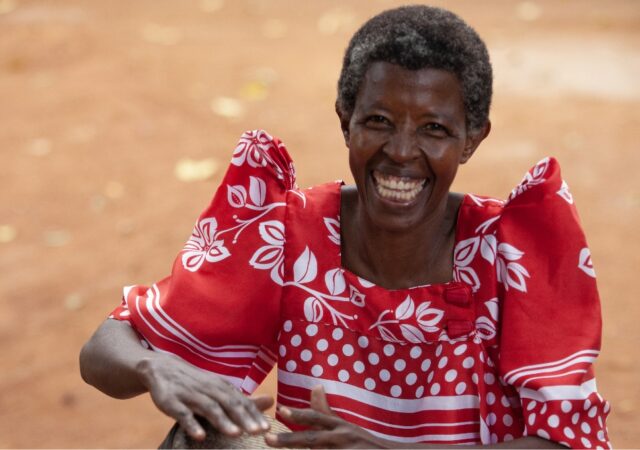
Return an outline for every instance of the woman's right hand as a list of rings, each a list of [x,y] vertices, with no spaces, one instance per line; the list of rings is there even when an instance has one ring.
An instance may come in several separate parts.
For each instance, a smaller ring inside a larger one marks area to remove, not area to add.
[[[273,398],[269,396],[247,397],[222,377],[202,370],[174,357],[155,353],[153,357],[145,358],[138,363],[137,368],[142,384],[146,387],[158,409],[176,420],[189,436],[197,440],[205,439],[205,431],[196,419],[195,415],[203,417],[216,429],[224,434],[232,436],[239,435],[243,431],[253,434],[268,431],[269,425],[261,412],[273,406]]]

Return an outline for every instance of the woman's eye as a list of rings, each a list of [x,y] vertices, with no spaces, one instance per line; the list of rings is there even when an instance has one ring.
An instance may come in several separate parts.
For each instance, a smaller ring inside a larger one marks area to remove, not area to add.
[[[389,126],[390,122],[386,117],[378,115],[372,115],[367,118],[366,123],[369,125],[377,127],[385,126]]]
[[[448,134],[448,130],[443,126],[441,124],[435,123],[429,123],[423,127],[426,131],[433,134],[440,135],[444,136],[444,135]]]

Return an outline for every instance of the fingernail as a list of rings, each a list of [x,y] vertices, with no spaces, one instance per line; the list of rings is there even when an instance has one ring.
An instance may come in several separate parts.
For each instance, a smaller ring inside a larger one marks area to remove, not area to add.
[[[277,438],[276,434],[270,432],[263,435],[266,437],[264,438],[273,442],[275,442]]]
[[[228,430],[230,433],[237,434],[241,431],[238,427],[234,425],[230,425],[228,428]]]
[[[280,407],[279,411],[281,415],[290,416],[291,414],[291,410],[288,408],[283,406],[281,407]]]
[[[261,420],[260,424],[263,430],[268,430],[270,427],[269,423],[267,421],[263,419],[264,420]]]

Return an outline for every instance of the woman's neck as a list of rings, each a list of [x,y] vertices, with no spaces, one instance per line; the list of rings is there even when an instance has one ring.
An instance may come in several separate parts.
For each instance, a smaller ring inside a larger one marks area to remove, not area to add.
[[[399,289],[428,284],[447,282],[451,280],[453,252],[457,214],[462,198],[461,194],[450,194],[447,201],[425,221],[418,226],[403,231],[391,231],[377,226],[370,220],[358,201],[357,190],[343,187],[341,215],[342,249],[342,266],[379,286],[391,289]]]

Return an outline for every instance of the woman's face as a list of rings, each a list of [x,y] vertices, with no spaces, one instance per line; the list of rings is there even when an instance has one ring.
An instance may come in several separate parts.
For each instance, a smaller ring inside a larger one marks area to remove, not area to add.
[[[340,117],[349,153],[350,167],[356,183],[360,200],[369,218],[379,227],[400,232],[428,220],[434,212],[446,206],[449,190],[460,164],[467,161],[488,130],[472,136],[467,133],[463,100],[460,84],[455,76],[448,71],[428,68],[412,71],[387,62],[374,62],[366,73],[357,97],[353,114],[349,117]]]

